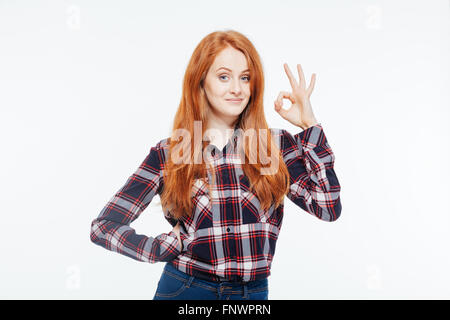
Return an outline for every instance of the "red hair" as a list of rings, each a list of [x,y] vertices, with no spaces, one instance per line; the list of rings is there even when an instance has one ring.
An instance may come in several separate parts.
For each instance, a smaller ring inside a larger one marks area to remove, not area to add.
[[[187,66],[183,82],[182,97],[173,122],[172,136],[169,140],[169,155],[164,166],[164,187],[160,196],[162,206],[167,207],[175,218],[179,219],[183,216],[190,216],[192,211],[191,190],[195,179],[206,177],[209,168],[204,161],[197,164],[194,160],[195,149],[191,148],[190,155],[185,155],[191,161],[179,163],[172,162],[171,156],[172,151],[180,149],[179,143],[175,137],[174,132],[178,129],[185,130],[190,133],[190,137],[194,137],[194,121],[199,121],[203,124],[207,124],[207,111],[209,107],[203,87],[205,77],[216,56],[224,49],[230,46],[242,52],[246,57],[250,73],[250,98],[247,106],[240,115],[236,126],[246,132],[250,129],[256,130],[265,129],[267,136],[257,140],[257,150],[244,148],[245,159],[241,159],[242,170],[248,178],[252,192],[256,195],[260,202],[262,210],[266,210],[275,203],[275,208],[282,204],[284,197],[289,190],[289,173],[281,155],[280,150],[274,142],[265,118],[263,105],[264,79],[262,64],[259,55],[250,40],[242,34],[233,30],[213,32],[204,37],[196,47]],[[277,171],[273,174],[261,174],[261,168],[268,167],[257,161],[249,161],[260,148],[267,151],[267,155],[272,155],[274,151],[278,162]],[[202,138],[207,126],[202,125]],[[206,141],[202,141],[202,149],[204,149]],[[211,177],[216,177],[213,172]]]

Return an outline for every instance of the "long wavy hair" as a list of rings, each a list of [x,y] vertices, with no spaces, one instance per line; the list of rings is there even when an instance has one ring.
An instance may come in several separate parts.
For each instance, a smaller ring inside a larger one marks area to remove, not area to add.
[[[169,155],[164,166],[164,186],[160,195],[161,204],[169,209],[172,216],[178,220],[184,216],[188,217],[192,215],[193,203],[191,196],[191,190],[196,179],[205,178],[209,170],[215,184],[215,170],[204,162],[199,163],[193,159],[198,156],[198,148],[183,148],[180,144],[186,143],[184,136],[181,142],[176,133],[180,129],[190,133],[190,137],[194,137],[194,122],[199,121],[207,125],[207,113],[209,106],[203,85],[206,75],[216,56],[224,49],[230,46],[240,51],[245,55],[250,71],[250,98],[247,105],[240,115],[235,127],[245,132],[250,129],[256,130],[265,129],[266,135],[256,141],[257,148],[252,147],[255,142],[247,143],[241,155],[241,167],[248,179],[251,190],[259,200],[262,210],[267,210],[275,203],[275,208],[282,204],[284,197],[289,189],[289,174],[281,154],[280,150],[274,142],[264,114],[263,100],[264,88],[264,78],[262,65],[259,55],[250,40],[242,34],[233,30],[213,32],[204,37],[196,47],[189,62],[184,76],[181,100],[174,119],[171,137],[168,139],[169,147]],[[260,148],[273,158],[272,152],[275,152],[275,157],[278,161],[277,171],[272,174],[261,174],[262,168],[266,168],[263,161],[251,161]],[[172,161],[172,152],[179,152],[181,147],[183,154],[188,161]],[[201,153],[208,143],[202,139]],[[211,184],[205,179],[211,197]],[[203,125],[201,137],[203,137],[207,127]]]

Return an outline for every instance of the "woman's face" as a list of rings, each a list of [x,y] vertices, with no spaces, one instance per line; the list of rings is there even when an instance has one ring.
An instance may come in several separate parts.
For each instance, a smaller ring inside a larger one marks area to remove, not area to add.
[[[214,116],[223,120],[231,124],[234,123],[245,108],[250,98],[250,74],[248,68],[247,61],[243,53],[231,47],[227,47],[218,54],[207,73],[204,84],[205,92],[210,106],[210,110]],[[230,99],[241,99],[236,102],[230,101]]]

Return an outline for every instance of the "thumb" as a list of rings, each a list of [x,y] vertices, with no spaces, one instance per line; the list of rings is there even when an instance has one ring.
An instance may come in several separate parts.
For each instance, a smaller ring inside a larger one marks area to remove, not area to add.
[[[274,103],[275,108],[274,108],[276,112],[280,114],[283,118],[285,118],[287,114],[287,110],[283,109],[281,105],[276,101]]]

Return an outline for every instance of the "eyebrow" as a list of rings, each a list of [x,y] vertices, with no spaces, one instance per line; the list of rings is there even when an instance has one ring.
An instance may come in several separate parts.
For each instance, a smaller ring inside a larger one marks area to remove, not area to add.
[[[228,68],[225,67],[221,67],[217,69],[216,72],[221,69],[225,69],[231,72],[232,70]],[[248,69],[244,70],[241,72],[243,73],[247,71],[251,71]]]

